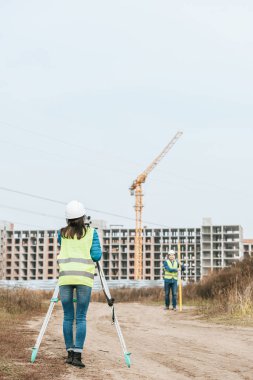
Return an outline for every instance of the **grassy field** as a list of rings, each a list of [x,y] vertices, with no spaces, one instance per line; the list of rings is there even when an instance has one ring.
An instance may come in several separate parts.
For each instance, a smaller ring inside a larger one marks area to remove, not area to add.
[[[0,380],[37,380],[52,377],[56,380],[60,375],[59,368],[62,368],[62,358],[47,361],[46,353],[41,353],[34,364],[30,363],[31,350],[36,339],[37,331],[31,337],[31,330],[25,327],[27,321],[37,316],[45,316],[52,293],[26,290],[22,289],[16,290],[0,289]],[[212,321],[230,324],[253,325],[253,258],[249,258],[217,273],[212,273],[199,283],[187,285],[183,290],[183,305],[196,305],[196,313]],[[130,289],[124,288],[111,290],[112,296],[116,302],[138,302],[148,304],[155,304],[164,305],[164,288],[157,288]],[[103,292],[94,292],[92,296],[92,302],[106,302]]]
[[[253,325],[253,258],[248,258],[234,264],[231,268],[226,268],[219,272],[212,273],[204,279],[199,284],[191,284],[185,287],[184,292],[184,298],[187,302],[198,306],[198,310],[206,317],[215,321],[219,321],[229,323],[236,323],[249,325]]]
[[[41,354],[37,362],[33,364],[30,363],[31,349],[37,337],[31,336],[31,331],[25,327],[26,321],[37,316],[44,315],[48,307],[48,301],[50,300],[51,294],[44,292],[31,291],[22,289],[16,290],[0,289],[0,380],[37,380],[46,379],[52,376],[56,380],[60,374],[57,369],[62,359],[52,362],[48,360]],[[38,365],[40,365],[40,370],[38,371]]]
[[[183,288],[183,305],[195,306],[196,313],[215,322],[249,325],[253,325],[253,258],[248,258],[218,272],[211,273],[200,282],[196,284],[190,284]],[[134,289],[123,288],[111,290],[111,293],[116,302],[134,302],[164,304],[164,292],[163,288],[152,288]],[[92,300],[98,302],[105,302],[105,297],[102,291],[93,293]]]
[[[130,302],[153,303],[162,303],[164,299],[164,292],[163,288],[156,287],[154,288],[145,288],[135,289],[125,288],[111,289],[110,291],[112,298],[114,298],[116,302]],[[104,293],[102,291],[98,292],[93,292],[92,297],[92,302],[106,302]]]
[[[31,330],[26,327],[26,322],[35,317],[43,317],[47,311],[52,294],[50,292],[29,290],[25,289],[0,289],[0,380],[38,380],[50,378],[58,379],[61,375],[63,359],[61,357],[56,360],[47,360],[46,354],[41,352],[34,364],[30,364],[31,351],[37,336],[37,331],[31,337]],[[117,302],[152,302],[162,302],[163,293],[163,289],[156,288],[154,289],[126,289],[112,290],[112,294],[116,299]],[[105,297],[103,292],[96,293],[94,292],[92,297],[93,301],[105,302]]]

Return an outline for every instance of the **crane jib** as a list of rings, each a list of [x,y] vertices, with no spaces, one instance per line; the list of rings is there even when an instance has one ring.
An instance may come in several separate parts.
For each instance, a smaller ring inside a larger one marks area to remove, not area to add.
[[[135,280],[142,279],[143,277],[143,268],[142,261],[143,263],[142,252],[142,220],[143,198],[142,185],[145,181],[148,175],[168,152],[182,135],[183,133],[182,131],[178,131],[171,141],[167,144],[163,150],[151,163],[136,179],[130,187],[131,195],[135,195],[135,209],[136,217],[135,240],[134,267],[134,274]]]

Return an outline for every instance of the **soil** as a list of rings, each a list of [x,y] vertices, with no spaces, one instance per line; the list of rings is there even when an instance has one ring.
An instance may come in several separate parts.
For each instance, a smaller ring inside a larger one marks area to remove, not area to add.
[[[64,363],[65,353],[62,331],[62,313],[61,306],[57,305],[54,311],[37,357],[42,356],[37,364],[38,372],[43,364],[41,358],[45,357],[49,360],[57,360],[62,359],[62,366],[59,367],[60,380],[77,380],[81,379],[92,380],[163,380],[171,378],[175,380],[195,379],[230,380],[245,379],[249,380],[253,379],[253,328],[234,327],[207,323],[199,320],[190,309],[175,312],[171,310],[165,310],[160,306],[150,306],[134,303],[116,305],[116,310],[128,350],[132,353],[131,358],[132,365],[129,369],[125,364],[115,327],[111,323],[111,310],[105,303],[90,303],[87,320],[87,335],[83,357],[86,368],[80,369]],[[35,341],[43,320],[38,318],[29,322],[28,327],[34,335]]]

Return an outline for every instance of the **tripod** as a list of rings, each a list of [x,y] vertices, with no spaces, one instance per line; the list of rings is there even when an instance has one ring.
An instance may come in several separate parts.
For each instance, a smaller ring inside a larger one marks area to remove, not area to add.
[[[130,358],[130,354],[127,349],[121,330],[118,320],[116,316],[114,305],[114,300],[111,296],[104,274],[99,262],[97,262],[97,267],[102,287],[108,304],[112,309],[112,322],[115,326],[120,342],[123,352],[126,365],[130,367],[131,363]],[[33,363],[35,362],[41,343],[49,322],[55,305],[58,301],[59,290],[59,286],[57,285],[54,291],[52,299],[51,297],[50,305],[47,312],[37,339],[35,344],[32,350],[31,361]],[[77,301],[74,297],[73,302]]]

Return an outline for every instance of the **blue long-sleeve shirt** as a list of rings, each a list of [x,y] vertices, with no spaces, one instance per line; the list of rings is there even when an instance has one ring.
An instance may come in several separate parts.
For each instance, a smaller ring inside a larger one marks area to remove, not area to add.
[[[102,256],[102,253],[99,239],[97,231],[94,229],[92,245],[91,247],[90,254],[93,261],[96,262],[100,260]],[[60,231],[58,231],[58,235],[57,240],[58,244],[61,245],[61,235]]]

